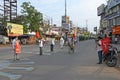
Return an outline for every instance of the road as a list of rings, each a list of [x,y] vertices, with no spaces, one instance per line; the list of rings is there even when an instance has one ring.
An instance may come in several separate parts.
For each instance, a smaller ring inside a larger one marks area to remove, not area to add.
[[[66,46],[62,49],[61,50],[58,44],[55,45],[55,49],[54,52],[50,52],[49,45],[45,45],[43,50],[44,52],[44,53],[41,57],[39,54],[39,49],[37,45],[32,45],[22,46],[22,52],[20,56],[20,61],[13,61],[13,52],[11,47],[0,47],[0,80],[120,80],[120,75],[119,77],[120,72],[119,67],[108,67],[104,64],[106,63],[100,64],[96,64],[98,61],[97,53],[95,48],[95,44],[94,40],[89,40],[85,41],[82,41],[76,44],[75,54],[71,54],[68,53],[68,47]],[[116,65],[119,66],[119,65],[120,64]]]

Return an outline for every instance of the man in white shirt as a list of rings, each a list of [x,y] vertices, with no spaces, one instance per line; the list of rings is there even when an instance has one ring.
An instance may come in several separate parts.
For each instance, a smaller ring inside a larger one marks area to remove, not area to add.
[[[62,50],[64,44],[64,40],[62,36],[60,39],[60,46]]]
[[[97,45],[97,49],[99,61],[97,64],[102,64],[102,56],[103,58],[102,53],[102,40],[101,42],[102,38],[100,37],[98,37]]]
[[[16,39],[15,37],[12,41],[12,45],[13,51],[15,49],[15,45]]]
[[[39,45],[40,53],[38,54],[42,55],[43,53],[43,49],[42,51],[43,45],[43,39],[41,37],[39,40]]]

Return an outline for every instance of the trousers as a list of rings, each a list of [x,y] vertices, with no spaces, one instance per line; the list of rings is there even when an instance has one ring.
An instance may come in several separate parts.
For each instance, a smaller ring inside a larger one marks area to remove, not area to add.
[[[102,54],[102,50],[98,51],[98,53],[99,63],[102,63],[102,56],[103,58]]]

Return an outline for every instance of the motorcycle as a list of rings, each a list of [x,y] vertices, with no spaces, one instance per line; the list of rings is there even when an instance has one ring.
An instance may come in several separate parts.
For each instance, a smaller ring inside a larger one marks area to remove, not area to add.
[[[103,58],[103,59],[105,62],[107,66],[111,67],[115,67],[117,64],[117,59],[118,53],[117,48],[112,46],[111,44],[109,47],[109,49],[108,54],[105,54]]]

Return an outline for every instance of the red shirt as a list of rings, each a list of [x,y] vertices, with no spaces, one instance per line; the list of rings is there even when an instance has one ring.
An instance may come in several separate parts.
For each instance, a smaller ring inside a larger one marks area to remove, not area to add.
[[[103,38],[102,41],[102,47],[104,54],[107,54],[109,50],[110,40],[110,38],[108,36],[107,38]]]

